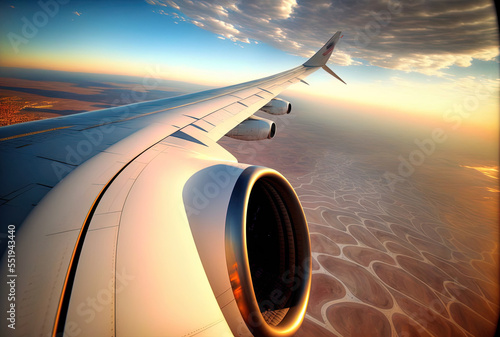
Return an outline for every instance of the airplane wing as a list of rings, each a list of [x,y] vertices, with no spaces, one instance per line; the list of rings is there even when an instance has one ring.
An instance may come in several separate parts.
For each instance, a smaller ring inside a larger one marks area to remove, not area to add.
[[[252,116],[259,109],[274,114],[290,113],[290,103],[274,98],[282,91],[325,65],[339,39],[338,31],[309,61],[295,68],[266,78],[214,90],[16,125],[0,128],[0,172],[2,256],[0,293],[3,297],[1,309],[7,319],[0,326],[2,336],[292,336],[303,320],[309,296],[311,275],[309,234],[302,207],[293,189],[283,176],[271,169],[238,163],[232,155],[216,143],[224,135],[246,140],[269,138],[275,133],[274,123]]]

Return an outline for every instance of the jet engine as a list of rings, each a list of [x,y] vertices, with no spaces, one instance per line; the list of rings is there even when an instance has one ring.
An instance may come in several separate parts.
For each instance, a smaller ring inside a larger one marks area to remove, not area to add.
[[[270,139],[274,137],[276,133],[276,126],[274,122],[266,119],[255,116],[251,116],[227,133],[226,136],[237,139],[242,140],[250,141],[257,140]]]
[[[302,207],[292,187],[282,175],[271,169],[255,166],[242,167],[238,164],[211,166],[195,174],[186,184],[183,195],[191,229],[204,268],[220,307],[234,336],[292,336],[303,321],[309,295],[311,275],[309,233]]]
[[[309,233],[302,207],[292,187],[282,175],[272,169],[237,163],[234,157],[216,143],[198,144],[175,136],[143,153],[112,181],[92,214],[71,289],[71,296],[63,311],[65,326],[79,332],[81,336],[100,336],[112,331],[121,336],[230,336],[249,337],[292,336],[300,326],[304,318],[309,297],[312,271]],[[92,302],[99,306],[100,314],[96,314]],[[172,165],[172,156],[177,157],[177,165]],[[107,228],[112,220],[116,225]]]
[[[265,105],[260,110],[273,115],[278,115],[289,114],[291,111],[291,103],[287,101],[278,98],[274,98]]]

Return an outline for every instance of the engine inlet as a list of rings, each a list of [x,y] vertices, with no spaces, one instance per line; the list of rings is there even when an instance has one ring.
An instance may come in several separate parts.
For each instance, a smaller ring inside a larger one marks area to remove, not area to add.
[[[230,200],[226,222],[226,251],[228,268],[234,295],[243,318],[249,330],[256,336],[292,336],[303,320],[309,296],[311,275],[309,234],[303,210],[293,189],[286,179],[274,170],[254,166],[246,169],[239,177]]]

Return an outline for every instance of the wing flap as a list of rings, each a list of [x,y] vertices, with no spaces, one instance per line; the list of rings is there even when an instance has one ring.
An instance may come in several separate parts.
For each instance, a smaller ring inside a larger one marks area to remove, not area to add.
[[[224,106],[224,110],[228,112],[232,115],[235,115],[243,111],[246,107],[245,105],[240,103],[241,102],[237,102],[225,107]]]
[[[244,99],[239,102],[240,103],[246,106],[248,106],[247,107],[260,102],[265,102],[265,99],[257,95],[253,95]]]
[[[244,99],[255,94],[259,91],[259,89],[255,87],[250,87],[252,88],[243,89],[231,94],[231,95],[236,97],[240,99]]]
[[[209,132],[212,128],[213,130],[214,125],[207,122],[208,121],[203,120],[199,120],[192,124],[192,125],[206,132]]]

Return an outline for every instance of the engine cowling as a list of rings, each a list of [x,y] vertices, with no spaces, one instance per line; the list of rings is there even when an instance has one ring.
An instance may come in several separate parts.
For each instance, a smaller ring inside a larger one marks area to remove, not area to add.
[[[272,121],[262,118],[255,116],[251,116],[227,133],[226,136],[237,139],[241,140],[252,141],[257,140],[270,139],[274,137],[276,133],[276,124]]]
[[[282,99],[278,98],[274,98],[264,106],[260,109],[260,110],[273,115],[278,115],[289,114],[291,111],[291,103]]]
[[[170,137],[165,142],[149,149],[128,166],[111,183],[100,200],[91,219],[72,288],[65,319],[80,330],[82,335],[98,336],[116,328],[116,335],[167,336],[229,336],[291,336],[299,327],[304,317],[309,296],[311,279],[311,258],[308,228],[300,203],[292,187],[278,172],[265,168],[237,163],[235,158],[216,143],[195,143],[188,139]],[[103,314],[95,315],[86,304],[89,298],[97,299]],[[172,157],[176,157],[176,165],[172,165]]]
[[[274,170],[256,166],[245,166],[237,165],[214,165],[196,173],[186,184],[183,195],[191,229],[198,251],[211,286],[227,322],[235,336],[292,336],[300,326],[305,315],[311,283],[310,244],[307,223],[300,203],[292,187],[284,177]]]

